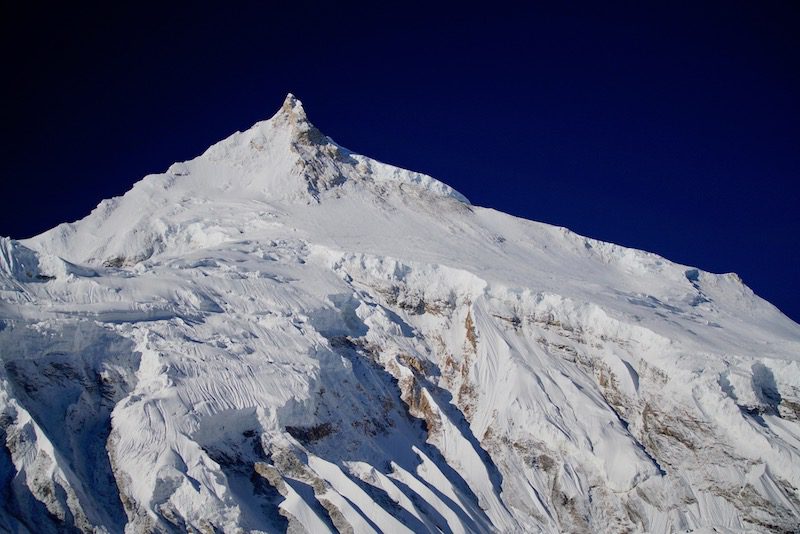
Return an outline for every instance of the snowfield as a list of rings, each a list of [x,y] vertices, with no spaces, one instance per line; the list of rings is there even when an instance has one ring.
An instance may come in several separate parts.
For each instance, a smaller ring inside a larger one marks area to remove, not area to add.
[[[102,202],[89,216],[21,242],[0,237],[0,530],[16,532],[445,532],[796,532],[800,530],[800,327],[730,274],[719,275],[474,205],[450,187],[426,175],[386,165],[343,149],[310,124],[300,102],[290,94],[276,115],[214,145],[201,156],[139,181],[126,195]]]

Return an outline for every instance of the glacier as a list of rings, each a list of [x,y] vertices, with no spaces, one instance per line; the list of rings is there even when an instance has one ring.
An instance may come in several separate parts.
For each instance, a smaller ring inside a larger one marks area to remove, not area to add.
[[[79,532],[445,532],[797,532],[800,528],[800,326],[755,294],[734,274],[713,274],[660,257],[473,205],[462,194],[430,176],[380,163],[338,145],[311,124],[299,100],[290,94],[274,116],[215,144],[200,156],[144,178],[123,196],[103,201],[86,217],[23,241],[0,237],[0,530],[16,533]]]

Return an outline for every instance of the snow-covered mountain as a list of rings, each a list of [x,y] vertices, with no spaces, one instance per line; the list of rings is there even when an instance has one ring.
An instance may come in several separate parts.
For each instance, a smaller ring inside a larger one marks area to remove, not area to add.
[[[800,327],[748,289],[735,274],[718,275],[676,264],[653,254],[588,239],[566,230],[471,205],[461,194],[429,176],[383,164],[340,147],[309,123],[301,103],[290,94],[276,115],[216,144],[200,156],[143,179],[123,196],[102,202],[89,216],[24,241],[0,238],[0,529],[12,532],[428,532],[797,532],[800,518]]]

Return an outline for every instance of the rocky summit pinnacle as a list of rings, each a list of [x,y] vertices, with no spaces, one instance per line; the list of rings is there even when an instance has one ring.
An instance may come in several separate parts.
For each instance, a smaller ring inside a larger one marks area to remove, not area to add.
[[[288,119],[289,123],[296,126],[300,125],[304,125],[308,123],[308,118],[304,109],[302,102],[291,93],[288,93],[281,107],[273,118],[282,117]]]
[[[0,237],[0,532],[172,533],[183,532],[510,532],[797,532],[800,519],[800,328],[732,275],[713,274],[651,254],[587,238],[561,228],[522,219],[470,204],[456,190],[427,175],[395,167],[342,148],[311,125],[299,100],[290,93],[275,116],[220,141],[199,156],[139,180],[124,196],[103,201],[85,218],[22,241]]]
[[[305,118],[305,112],[303,108],[302,102],[298,99],[291,93],[287,93],[281,109],[285,112],[294,114],[303,118]]]

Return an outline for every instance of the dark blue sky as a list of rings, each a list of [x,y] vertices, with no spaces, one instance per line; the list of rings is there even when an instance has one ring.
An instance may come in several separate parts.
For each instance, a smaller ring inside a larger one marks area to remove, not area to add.
[[[797,2],[726,2],[716,3],[574,3],[525,8],[494,2],[481,9],[457,5],[433,8],[426,3],[373,7],[286,3],[270,5],[245,4],[202,11],[193,3],[130,7],[2,7],[2,37],[4,75],[0,159],[0,235],[22,238],[85,215],[103,198],[121,194],[146,173],[163,171],[172,161],[192,158],[213,142],[274,113],[288,90],[302,98],[313,122],[342,145],[381,160],[434,175],[467,195],[473,202],[527,218],[562,225],[589,236],[647,250],[715,272],[735,271],[756,291],[796,320],[800,319],[800,12]]]

